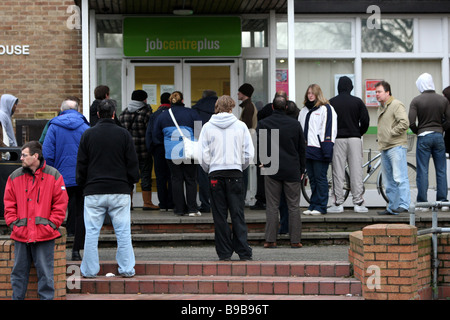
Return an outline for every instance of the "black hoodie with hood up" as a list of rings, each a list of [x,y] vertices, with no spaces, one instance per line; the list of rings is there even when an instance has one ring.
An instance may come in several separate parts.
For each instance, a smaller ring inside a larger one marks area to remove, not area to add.
[[[359,138],[367,132],[370,120],[367,108],[361,99],[350,94],[353,88],[352,80],[348,76],[344,76],[339,79],[338,86],[338,95],[329,101],[332,106],[333,106],[338,117],[338,127],[337,138],[346,138],[357,137]]]

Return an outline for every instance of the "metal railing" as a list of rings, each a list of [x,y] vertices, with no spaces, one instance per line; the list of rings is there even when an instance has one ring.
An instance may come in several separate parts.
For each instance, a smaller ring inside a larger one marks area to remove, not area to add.
[[[434,300],[438,298],[438,285],[437,281],[438,275],[438,270],[440,262],[438,258],[438,234],[446,233],[450,233],[450,228],[443,228],[438,226],[438,210],[444,207],[450,207],[450,202],[444,202],[439,201],[435,202],[422,202],[411,205],[409,209],[410,219],[410,225],[415,226],[415,208],[431,208],[432,212],[432,224],[431,228],[424,229],[418,230],[417,234],[420,235],[428,234],[432,233],[432,247],[433,253],[432,261],[433,275],[432,279],[433,293],[433,298]]]

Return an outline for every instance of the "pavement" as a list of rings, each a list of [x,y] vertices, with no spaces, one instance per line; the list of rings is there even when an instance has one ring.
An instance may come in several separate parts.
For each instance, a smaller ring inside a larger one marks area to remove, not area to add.
[[[346,245],[337,245],[323,246],[311,245],[297,249],[293,249],[288,246],[282,246],[272,249],[265,249],[261,246],[256,246],[252,247],[254,261],[348,261],[348,251],[349,247]],[[136,261],[217,261],[218,259],[214,246],[179,246],[175,247],[134,247]],[[115,261],[116,248],[99,248],[99,257],[100,261]],[[67,260],[71,260],[71,249],[66,250]],[[233,254],[232,260],[239,260],[238,254]]]

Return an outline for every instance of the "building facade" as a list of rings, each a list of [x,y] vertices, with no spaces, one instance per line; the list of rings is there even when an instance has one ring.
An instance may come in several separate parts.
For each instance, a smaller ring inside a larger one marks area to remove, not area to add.
[[[143,89],[149,93],[149,103],[156,110],[161,92],[179,90],[184,93],[186,106],[192,106],[199,99],[204,88],[216,90],[219,95],[230,94],[237,102],[237,89],[244,82],[250,82],[256,88],[252,100],[259,108],[271,101],[276,91],[282,88],[301,108],[307,86],[312,83],[318,83],[328,99],[336,94],[337,78],[346,74],[354,80],[354,94],[366,101],[371,119],[370,129],[364,140],[364,149],[376,149],[376,114],[377,104],[373,94],[373,83],[382,79],[391,83],[393,95],[409,106],[410,101],[419,93],[414,83],[421,73],[428,72],[433,76],[438,94],[450,84],[449,60],[450,56],[450,1],[342,1],[320,0],[229,1],[97,0],[61,0],[0,2],[0,73],[3,85],[1,92],[15,95],[21,100],[14,119],[32,119],[52,115],[66,96],[79,96],[82,100],[82,111],[87,117],[95,86],[102,84],[111,87],[111,97],[118,102],[120,112],[129,103],[132,90]]]

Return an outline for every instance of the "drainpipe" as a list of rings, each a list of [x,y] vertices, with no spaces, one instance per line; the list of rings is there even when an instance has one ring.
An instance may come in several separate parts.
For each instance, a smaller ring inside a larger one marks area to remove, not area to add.
[[[88,0],[82,0],[81,6],[82,24],[82,94],[83,114],[89,122],[90,93],[89,91],[90,87],[90,83],[89,56],[89,15]]]
[[[296,89],[295,76],[296,78],[295,71],[295,36],[294,31],[295,19],[294,0],[288,0],[288,6],[287,10],[288,18],[288,68],[289,72],[288,76],[289,82],[289,91],[288,95],[289,100],[296,101]]]

